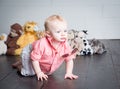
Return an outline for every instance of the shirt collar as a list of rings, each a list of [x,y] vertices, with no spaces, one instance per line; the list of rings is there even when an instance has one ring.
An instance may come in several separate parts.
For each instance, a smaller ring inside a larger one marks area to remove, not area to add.
[[[54,50],[58,50],[53,46],[52,40],[53,42],[53,37],[51,36],[46,36],[46,38],[51,46]],[[66,41],[62,42],[59,44],[63,45]]]

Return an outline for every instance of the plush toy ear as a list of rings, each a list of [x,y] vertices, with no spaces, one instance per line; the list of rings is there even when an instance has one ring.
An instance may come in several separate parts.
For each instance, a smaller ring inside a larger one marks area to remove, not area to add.
[[[0,36],[0,40],[6,41],[7,39],[7,34],[2,33]]]
[[[42,38],[46,36],[46,35],[45,31],[40,31],[40,30],[36,32],[36,34],[38,38]]]
[[[88,30],[81,30],[86,34],[88,34],[87,31]]]
[[[4,38],[4,36],[0,36],[0,40],[3,40]]]

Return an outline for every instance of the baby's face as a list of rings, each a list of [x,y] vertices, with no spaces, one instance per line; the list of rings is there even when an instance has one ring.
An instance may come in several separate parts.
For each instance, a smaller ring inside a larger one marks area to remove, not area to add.
[[[52,23],[51,24],[49,27],[49,31],[50,29],[51,34],[56,41],[63,42],[67,40],[67,24],[64,22],[57,21]]]

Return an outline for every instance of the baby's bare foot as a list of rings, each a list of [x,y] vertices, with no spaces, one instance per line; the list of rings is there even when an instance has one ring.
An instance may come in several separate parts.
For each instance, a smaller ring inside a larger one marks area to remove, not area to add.
[[[16,68],[21,65],[22,65],[21,61],[18,61],[12,64],[13,69],[14,68]]]

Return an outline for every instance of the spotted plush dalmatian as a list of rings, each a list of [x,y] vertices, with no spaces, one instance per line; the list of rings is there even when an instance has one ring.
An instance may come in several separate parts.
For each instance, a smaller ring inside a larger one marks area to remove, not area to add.
[[[92,55],[93,53],[93,48],[92,50],[90,43],[89,45],[89,41],[85,38],[82,38],[83,44],[84,45],[81,51],[80,50],[80,55]]]

